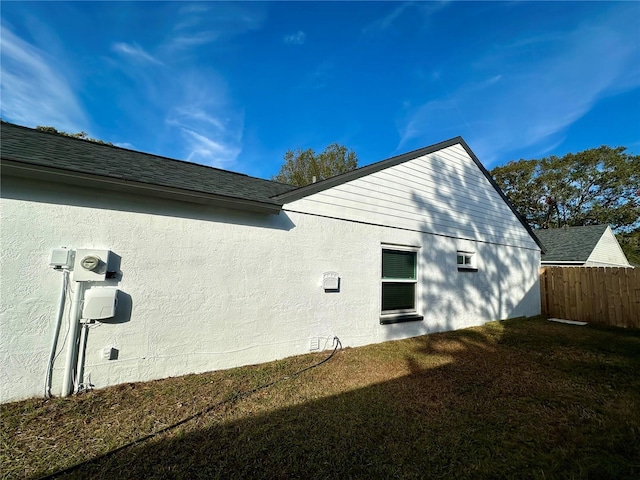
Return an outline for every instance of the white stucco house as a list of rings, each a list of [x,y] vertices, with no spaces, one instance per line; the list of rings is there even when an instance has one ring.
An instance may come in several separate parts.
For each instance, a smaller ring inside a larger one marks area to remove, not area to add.
[[[333,336],[339,337],[343,346],[357,346],[483,324],[488,321],[540,314],[539,275],[541,244],[515,211],[466,143],[459,137],[300,188],[209,167],[1,123],[2,222],[0,353],[0,402],[53,393],[65,395],[89,385],[95,388],[257,363],[332,347]],[[106,304],[86,305],[111,290],[118,303],[113,319],[93,321]]]

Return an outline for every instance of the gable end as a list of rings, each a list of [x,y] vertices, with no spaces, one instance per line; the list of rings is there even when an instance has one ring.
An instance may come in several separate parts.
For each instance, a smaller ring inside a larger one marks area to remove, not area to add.
[[[417,158],[437,152],[459,144],[465,151],[502,199],[543,253],[545,248],[528,224],[515,208],[461,136],[454,138],[429,146],[362,167],[355,170],[308,185],[296,189],[273,197],[272,199],[285,204],[299,200],[309,196],[386,169],[408,162]]]

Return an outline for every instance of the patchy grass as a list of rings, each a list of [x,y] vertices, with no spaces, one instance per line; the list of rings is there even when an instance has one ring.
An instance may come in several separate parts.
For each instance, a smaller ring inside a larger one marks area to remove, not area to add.
[[[327,354],[305,355],[267,364],[151,382],[122,385],[66,399],[31,400],[3,405],[0,457],[3,478],[39,478],[86,460],[95,460],[63,477],[67,478],[427,478],[640,478],[640,331],[568,326],[537,319],[496,322],[481,327],[340,351],[328,363],[247,397],[224,403],[183,425],[106,457],[105,453],[174,423],[233,396],[316,363]]]

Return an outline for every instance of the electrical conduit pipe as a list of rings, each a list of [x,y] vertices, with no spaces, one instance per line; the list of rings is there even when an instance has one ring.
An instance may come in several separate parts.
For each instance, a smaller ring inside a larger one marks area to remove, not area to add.
[[[82,327],[80,335],[79,345],[78,350],[78,358],[76,374],[76,378],[74,384],[74,394],[77,394],[83,386],[84,366],[85,353],[87,340],[88,331],[89,323],[84,322],[86,323],[82,323]]]
[[[68,344],[61,396],[65,397],[72,393],[73,387],[73,380],[76,363],[78,344],[78,328],[80,325],[81,304],[84,291],[84,284],[81,282],[74,282],[75,286],[73,299],[71,304],[69,337]]]
[[[44,395],[46,399],[51,397],[52,372],[58,341],[59,335],[65,308],[65,301],[69,278],[69,270],[65,269],[63,271],[63,281],[59,301],[58,311],[56,319],[55,331],[53,337],[51,349],[48,361],[45,382],[45,386]]]

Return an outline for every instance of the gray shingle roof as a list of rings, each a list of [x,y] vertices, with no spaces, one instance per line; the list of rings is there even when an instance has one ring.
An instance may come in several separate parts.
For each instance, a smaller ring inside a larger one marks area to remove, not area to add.
[[[2,159],[27,164],[140,183],[251,201],[277,206],[283,204],[270,198],[292,190],[296,187],[224,170],[117,147],[96,143],[1,122],[0,151]]]
[[[545,262],[586,262],[609,225],[594,225],[592,226],[587,226],[565,227],[553,229],[543,229],[537,230],[534,232],[546,248],[546,253],[542,256],[541,260]]]

